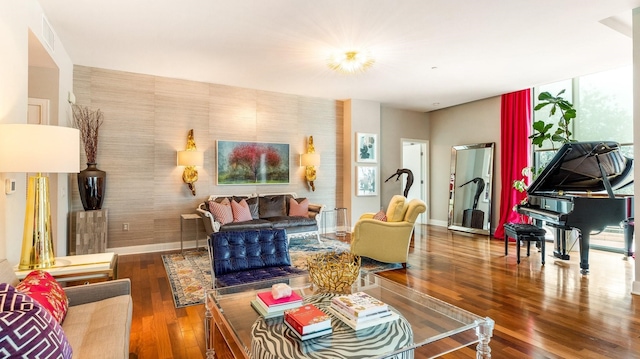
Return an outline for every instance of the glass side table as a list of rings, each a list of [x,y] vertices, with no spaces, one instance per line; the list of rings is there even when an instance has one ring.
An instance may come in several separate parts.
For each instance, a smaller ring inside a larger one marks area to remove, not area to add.
[[[184,235],[184,222],[187,221],[192,220],[194,221],[195,229],[195,233],[196,251],[199,247],[198,243],[199,239],[198,237],[199,233],[198,228],[198,219],[201,219],[200,215],[196,214],[181,214],[180,223],[180,230],[181,234],[180,241],[180,253],[184,253],[183,249]]]

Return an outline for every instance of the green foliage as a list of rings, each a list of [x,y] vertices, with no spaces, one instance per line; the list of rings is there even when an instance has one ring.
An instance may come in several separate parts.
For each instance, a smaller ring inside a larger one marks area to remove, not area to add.
[[[571,138],[570,123],[576,116],[576,111],[571,103],[561,96],[566,90],[562,90],[556,96],[552,96],[549,92],[543,92],[539,94],[538,99],[540,102],[535,106],[534,111],[540,110],[550,105],[549,117],[553,117],[559,111],[560,117],[557,123],[557,128],[555,132],[550,132],[553,126],[551,123],[548,124],[541,120],[534,122],[533,127],[534,133],[529,138],[535,146],[542,147],[544,142],[548,140],[552,142],[552,149],[555,143],[563,144],[575,141]]]
[[[549,118],[552,118],[559,111],[560,117],[557,123],[557,129],[552,133],[553,124],[541,120],[533,122],[533,128],[534,132],[529,138],[535,146],[542,147],[545,141],[551,141],[552,149],[555,149],[555,143],[563,144],[576,141],[571,138],[572,134],[570,127],[571,122],[576,116],[576,111],[571,103],[561,96],[565,91],[563,88],[556,96],[552,96],[549,92],[541,92],[538,97],[539,103],[534,107],[534,111],[538,111],[546,107],[550,106]],[[542,169],[525,167],[522,171],[523,178],[513,182],[513,188],[520,192],[524,192],[527,188],[526,179],[531,176],[536,177]]]

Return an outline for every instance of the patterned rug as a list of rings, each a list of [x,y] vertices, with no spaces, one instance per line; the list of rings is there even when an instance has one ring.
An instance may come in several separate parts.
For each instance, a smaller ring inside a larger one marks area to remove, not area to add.
[[[164,254],[162,258],[173,295],[174,303],[177,308],[200,304],[204,303],[204,290],[211,287],[211,267],[206,249],[201,249],[197,251],[187,251],[183,254]],[[292,239],[290,243],[290,254],[292,265],[302,269],[306,269],[306,258],[313,253],[332,251],[349,251],[349,244],[333,239],[322,238],[322,243],[310,238],[308,239]],[[393,263],[389,264],[380,262],[367,258],[362,258],[361,271],[366,272],[373,272],[401,268],[400,264]]]

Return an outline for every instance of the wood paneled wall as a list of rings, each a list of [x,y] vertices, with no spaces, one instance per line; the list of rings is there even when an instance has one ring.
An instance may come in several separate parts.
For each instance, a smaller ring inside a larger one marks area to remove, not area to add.
[[[194,213],[196,206],[211,194],[230,194],[284,192],[295,192],[300,196],[309,198],[312,203],[321,203],[333,208],[342,204],[342,187],[337,185],[337,179],[342,176],[342,152],[341,145],[343,113],[343,103],[337,100],[304,97],[242,88],[79,66],[74,67],[74,91],[78,104],[102,110],[105,120],[99,134],[98,168],[107,172],[106,194],[103,207],[109,210],[108,249],[139,246],[139,250],[127,249],[131,252],[173,248],[180,239],[180,213]],[[216,140],[231,140],[286,143],[290,144],[290,183],[286,185],[218,186],[216,182]],[[176,166],[176,151],[185,149],[188,130],[193,129],[197,149],[205,152],[204,167],[199,169],[195,198],[181,179],[182,169]],[[299,154],[304,152],[308,135],[313,135],[316,152],[320,152],[321,158],[315,193],[309,190],[304,180],[303,168],[299,166]],[[73,177],[72,210],[83,210]],[[194,238],[193,226],[189,224],[185,230],[185,239]],[[129,231],[123,231],[123,223],[129,223]]]

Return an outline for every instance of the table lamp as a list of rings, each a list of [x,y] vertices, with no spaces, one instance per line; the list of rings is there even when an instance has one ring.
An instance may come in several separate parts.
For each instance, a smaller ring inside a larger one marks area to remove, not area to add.
[[[46,173],[79,173],[80,162],[79,131],[73,128],[43,125],[19,124],[0,124],[0,172],[23,173],[29,173],[23,237],[19,270],[28,269],[47,268],[55,265],[49,195],[49,182]]]

